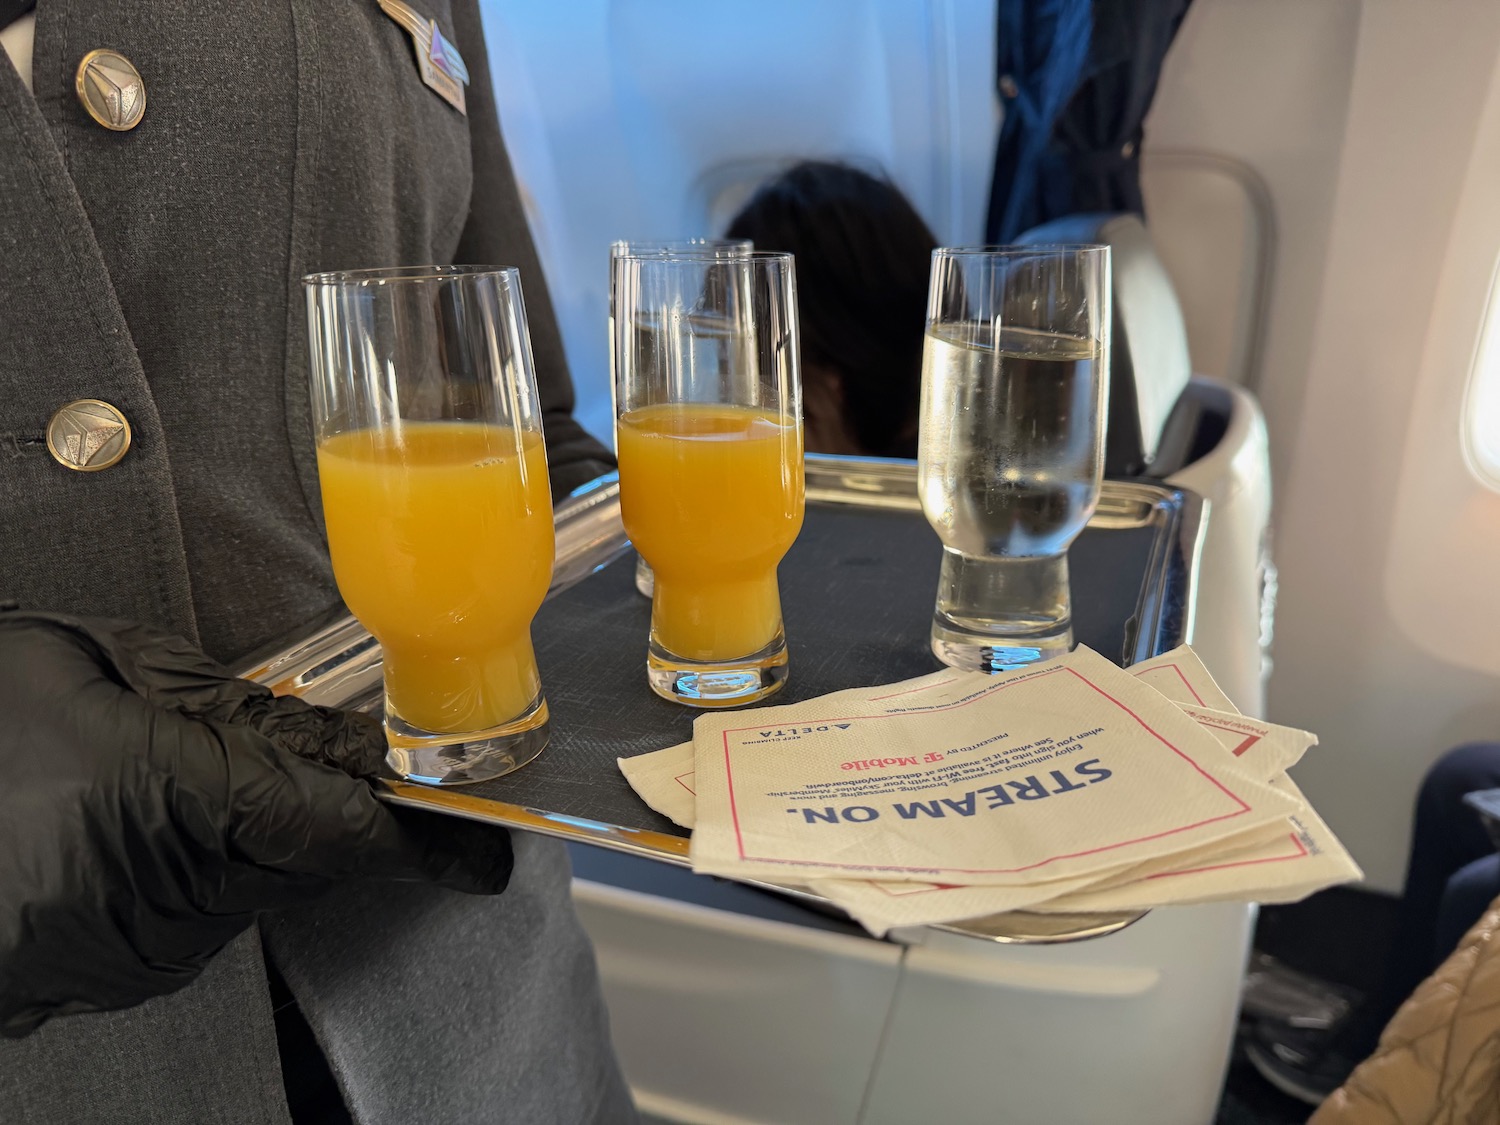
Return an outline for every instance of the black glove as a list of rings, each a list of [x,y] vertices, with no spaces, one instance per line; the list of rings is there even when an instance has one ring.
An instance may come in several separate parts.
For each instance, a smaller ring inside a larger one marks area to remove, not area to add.
[[[13,611],[0,613],[0,1034],[22,1036],[56,1014],[126,1007],[190,984],[213,954],[250,924],[255,912],[302,902],[346,878],[433,880],[471,893],[497,893],[508,881],[512,859],[508,834],[487,826],[381,806],[365,781],[382,763],[386,745],[381,727],[367,716],[312,706],[236,678],[180,638],[129,623]]]

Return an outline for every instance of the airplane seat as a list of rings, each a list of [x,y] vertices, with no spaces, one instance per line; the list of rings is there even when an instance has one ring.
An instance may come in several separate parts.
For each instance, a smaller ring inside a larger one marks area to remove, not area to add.
[[[1253,391],[1258,387],[1275,242],[1275,217],[1269,188],[1253,167],[1220,153],[1196,150],[1162,150],[1149,147],[1142,157],[1141,182],[1154,246],[1174,284],[1187,326],[1189,347],[1196,369]]]
[[[1193,640],[1194,647],[1231,699],[1247,714],[1263,715],[1268,631],[1267,595],[1275,588],[1267,550],[1270,512],[1269,446],[1263,415],[1253,394],[1238,385],[1192,374],[1187,329],[1175,288],[1141,217],[1127,212],[1070,215],[1030,230],[1017,239],[1022,244],[1093,242],[1111,245],[1113,293],[1110,402],[1106,424],[1106,476],[1157,478],[1198,493],[1209,502],[1208,527],[1201,554]]]
[[[1196,420],[1182,429],[1195,436],[1187,444],[1188,457],[1179,465],[1163,464],[1161,475],[1171,485],[1188,489],[1206,498],[1209,506],[1208,528],[1202,547],[1192,644],[1219,684],[1244,713],[1263,718],[1265,711],[1265,683],[1270,671],[1271,622],[1276,592],[1276,573],[1270,555],[1271,487],[1268,434],[1259,401],[1245,388],[1195,375],[1174,409],[1174,418],[1191,414]]]

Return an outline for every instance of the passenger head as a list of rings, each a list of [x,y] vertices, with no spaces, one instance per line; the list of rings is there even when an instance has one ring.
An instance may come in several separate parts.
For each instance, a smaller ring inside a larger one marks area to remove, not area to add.
[[[801,338],[806,448],[812,452],[915,457],[925,310],[931,254],[937,242],[915,209],[892,183],[843,164],[805,161],[763,185],[728,226],[726,237],[752,239],[757,249],[795,254]]]

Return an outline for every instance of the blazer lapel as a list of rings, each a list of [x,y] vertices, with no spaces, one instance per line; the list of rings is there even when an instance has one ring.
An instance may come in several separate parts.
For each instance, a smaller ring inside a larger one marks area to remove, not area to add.
[[[42,108],[9,65],[0,65],[0,255],[6,266],[0,278],[0,441],[10,455],[0,481],[0,542],[7,552],[0,587],[29,604],[150,620],[196,639],[196,627],[168,456],[160,419],[88,218]],[[73,472],[51,459],[43,439],[49,418],[65,403],[88,398],[107,401],[123,411],[132,429],[132,447],[118,466],[96,473]],[[80,603],[79,590],[99,591]],[[38,55],[45,49],[39,20]]]

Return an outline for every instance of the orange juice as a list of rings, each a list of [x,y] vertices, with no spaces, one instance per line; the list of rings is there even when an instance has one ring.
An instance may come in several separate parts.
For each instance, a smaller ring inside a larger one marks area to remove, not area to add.
[[[655,571],[652,626],[658,644],[677,657],[700,662],[731,661],[753,654],[772,642],[782,624],[775,568],[798,534],[803,519],[804,497],[801,431],[775,414],[746,407],[691,404],[647,406],[621,415],[617,435],[623,521],[631,540]]]
[[[549,587],[554,555],[554,530],[544,446],[539,436],[479,422],[404,422],[389,430],[360,430],[325,438],[318,447],[319,471],[331,553],[338,586],[347,606],[383,645],[388,709],[407,724],[437,733],[479,732],[507,723],[523,713],[541,691],[529,626]]]

